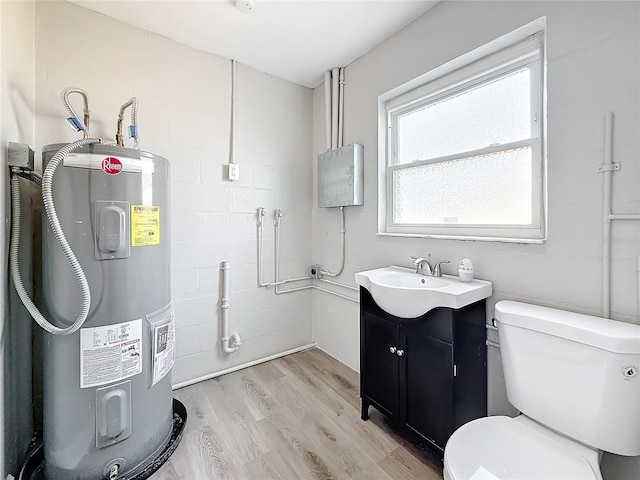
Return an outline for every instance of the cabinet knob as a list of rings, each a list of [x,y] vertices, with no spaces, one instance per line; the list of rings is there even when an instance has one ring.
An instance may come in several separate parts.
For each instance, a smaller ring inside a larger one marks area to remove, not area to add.
[[[399,357],[403,355],[404,353],[405,352],[401,349],[398,349],[397,352],[396,352]]]
[[[389,349],[390,353],[396,353],[397,349],[395,346],[391,346]]]

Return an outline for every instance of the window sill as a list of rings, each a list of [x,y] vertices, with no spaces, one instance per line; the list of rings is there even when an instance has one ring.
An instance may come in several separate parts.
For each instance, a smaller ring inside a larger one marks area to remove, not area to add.
[[[385,237],[395,237],[418,238],[426,238],[448,240],[471,241],[494,242],[507,243],[530,244],[542,245],[546,242],[546,238],[542,239],[515,238],[499,237],[466,236],[461,236],[438,234],[426,234],[404,233],[399,233],[377,232],[375,235]]]

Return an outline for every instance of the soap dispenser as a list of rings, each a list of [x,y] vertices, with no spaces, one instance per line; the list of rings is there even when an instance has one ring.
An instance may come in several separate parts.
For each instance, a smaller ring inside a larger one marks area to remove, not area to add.
[[[460,262],[458,270],[459,274],[459,278],[461,282],[470,283],[473,279],[473,265],[470,259],[464,259]]]

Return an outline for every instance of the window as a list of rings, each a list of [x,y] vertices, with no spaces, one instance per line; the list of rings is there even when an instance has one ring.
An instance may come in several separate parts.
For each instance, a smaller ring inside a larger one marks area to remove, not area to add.
[[[543,132],[544,94],[544,18],[469,53],[381,96],[379,100],[380,139],[379,152],[379,232],[385,234],[470,239],[541,242],[545,239],[545,189]]]

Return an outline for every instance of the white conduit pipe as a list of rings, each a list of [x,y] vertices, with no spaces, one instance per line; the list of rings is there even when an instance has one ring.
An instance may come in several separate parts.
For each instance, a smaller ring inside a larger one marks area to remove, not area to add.
[[[283,284],[287,281],[279,281],[280,246],[280,220],[283,215],[282,209],[276,209],[274,213],[275,250],[275,255],[274,276],[275,280],[274,285],[274,291],[276,295],[284,294],[313,288],[313,284],[289,289],[282,291],[278,289],[278,286]],[[289,280],[289,281],[312,280],[311,276]]]
[[[612,173],[614,169],[613,154],[613,116],[612,112],[607,112],[605,119],[604,160],[604,164],[601,170],[603,174],[603,206],[602,259],[602,274],[603,278],[602,285],[602,292],[603,318],[610,318],[611,260],[611,244],[612,226],[611,222],[615,220],[640,220],[640,214],[616,214],[612,213]],[[638,314],[640,318],[640,256],[637,260],[638,280]]]
[[[295,292],[313,288],[314,289],[320,290],[351,301],[359,302],[359,300],[318,286],[313,284],[279,291],[278,286],[288,282],[304,280],[312,280],[312,277],[303,277],[295,279],[291,279],[282,281],[279,280],[280,246],[280,220],[283,215],[282,209],[276,209],[274,213],[275,245],[275,282],[271,285],[275,286],[275,292],[277,295]],[[358,292],[358,288],[333,281],[324,279],[318,279],[321,281],[334,285],[349,289]]]
[[[257,267],[258,271],[258,286],[263,287],[273,286],[275,284],[272,282],[264,282],[263,277],[263,219],[265,214],[263,206],[257,209],[257,219],[258,241],[258,263]]]
[[[282,210],[278,208],[274,212],[274,244],[274,281],[277,283],[279,280],[279,268],[280,238],[280,221],[283,215]]]
[[[326,149],[329,150],[331,149],[331,87],[331,72],[327,71],[324,75],[324,89],[325,111],[325,131]]]
[[[294,288],[284,290],[276,291],[277,295],[284,294],[309,289],[313,289],[325,292],[344,299],[349,300],[353,302],[359,303],[359,299],[356,299],[346,295],[321,287],[317,285],[310,285],[302,287]]]
[[[296,278],[287,279],[280,281],[277,280],[273,282],[264,282],[263,279],[263,218],[265,214],[263,206],[257,209],[258,248],[258,285],[261,287],[267,287],[281,285],[288,283],[312,279],[309,276]],[[277,264],[280,258],[276,258],[276,266],[273,268],[278,269]],[[278,226],[274,220],[274,226]],[[278,239],[277,243],[279,243]]]
[[[277,284],[275,287],[274,291],[276,295],[286,294],[299,291],[310,289],[314,288],[314,285],[310,284],[305,286],[286,289],[287,290],[279,290]]]
[[[230,144],[230,148],[229,163],[231,164],[235,163],[236,143],[236,106],[237,100],[236,89],[237,79],[236,81],[237,73],[237,64],[236,60],[232,60],[231,85],[231,121]]]
[[[640,215],[634,214],[610,214],[609,217],[612,220],[640,220]]]
[[[264,282],[263,277],[263,219],[265,215],[264,208],[260,206],[257,210],[257,219],[258,241],[258,263],[257,267],[258,271],[258,286],[263,287],[273,286],[275,284],[272,282]]]
[[[331,290],[320,287],[316,285],[313,285],[313,288],[339,297],[357,303],[359,303],[359,299],[355,298],[342,294],[336,292]]]
[[[317,280],[319,280],[319,281],[344,288],[358,292],[359,292],[359,288],[330,280],[329,280],[322,278]]]
[[[339,99],[338,122],[338,138],[337,147],[339,148],[343,146],[344,122],[344,87],[345,83],[344,78],[344,67],[339,68]]]
[[[339,100],[338,96],[339,86],[339,68],[333,68],[331,73],[332,75],[332,93],[331,126],[332,137],[331,138],[332,142],[331,147],[332,149],[336,149],[338,145],[338,114]]]
[[[603,220],[602,243],[603,254],[602,273],[602,307],[603,311],[602,315],[605,319],[610,317],[610,282],[611,226],[611,171],[607,167],[612,164],[612,112],[607,112],[605,119],[604,158],[603,183]]]
[[[345,236],[346,232],[345,223],[345,218],[344,207],[340,205],[339,209],[341,214],[341,229],[340,233],[341,237],[341,261],[339,270],[335,273],[328,271],[322,270],[322,275],[333,277],[337,277],[343,272],[345,263]]]
[[[640,320],[640,255],[637,259],[637,277],[638,297],[638,314]]]
[[[301,277],[283,280],[279,280],[280,249],[280,220],[283,215],[282,209],[276,209],[274,212],[275,249],[274,276],[275,281],[273,284],[276,288],[276,293],[278,293],[277,288],[278,285],[282,285],[286,283],[296,282],[306,280],[313,280],[310,276]],[[302,289],[305,287],[301,287]]]
[[[230,266],[228,261],[223,261],[221,264],[222,280],[222,298],[221,302],[222,322],[222,345],[225,353],[232,353],[238,350],[241,344],[240,335],[236,332],[229,334],[229,318],[230,298],[229,275]]]
[[[279,285],[306,280],[312,280],[311,276],[279,280],[279,276],[280,224],[280,219],[283,214],[281,209],[277,209],[274,213],[275,245],[275,264],[274,268],[275,278],[275,282],[264,282],[262,274],[263,268],[263,226],[264,208],[259,206],[257,216],[258,240],[258,281],[260,287],[274,287],[275,294],[280,295],[314,288],[354,302],[359,302],[359,300],[315,285],[309,285],[282,290],[277,289]],[[355,287],[346,285],[336,282],[322,279],[324,282],[356,291],[359,290]]]

